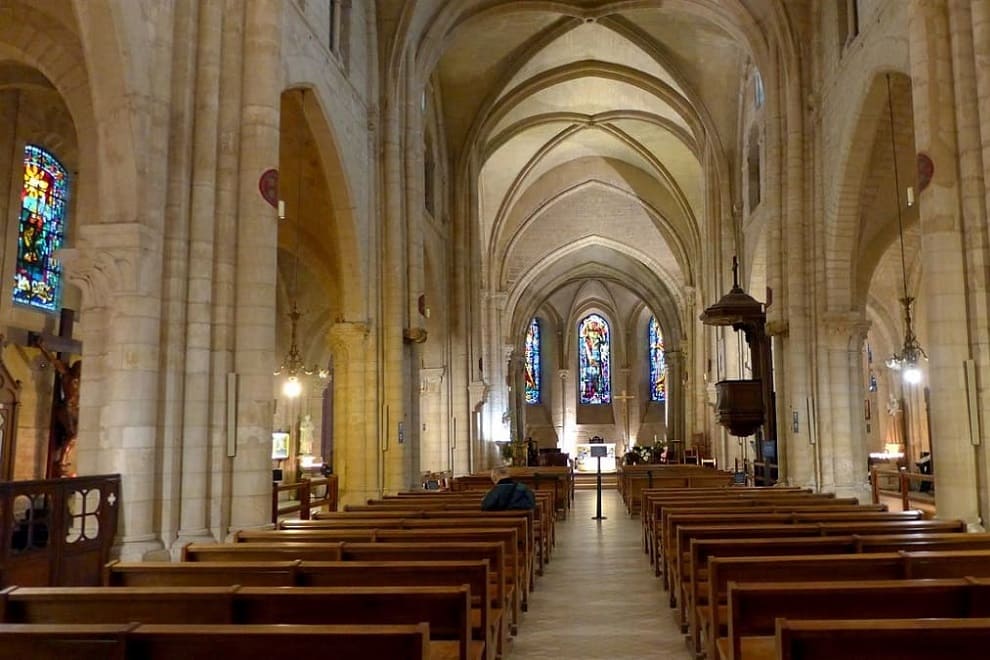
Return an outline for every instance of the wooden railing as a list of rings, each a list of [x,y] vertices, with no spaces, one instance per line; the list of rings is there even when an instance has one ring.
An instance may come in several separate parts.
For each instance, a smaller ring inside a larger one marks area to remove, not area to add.
[[[300,520],[310,520],[312,510],[324,507],[331,511],[336,511],[338,502],[338,483],[336,475],[329,475],[325,478],[303,479],[293,484],[282,484],[273,481],[271,519],[273,524],[277,524],[280,518],[297,512]],[[287,502],[280,499],[280,493],[294,493]]]
[[[872,503],[879,503],[880,489],[880,479],[894,479],[897,483],[896,490],[901,498],[903,510],[908,510],[912,509],[910,500],[911,494],[910,486],[911,482],[930,483],[934,486],[935,476],[909,472],[905,470],[883,470],[875,466],[871,468]]]
[[[24,586],[95,586],[101,584],[101,568],[109,561],[111,548],[116,534],[120,497],[120,475],[101,475],[96,476],[43,480],[0,482],[0,588],[13,584]]]

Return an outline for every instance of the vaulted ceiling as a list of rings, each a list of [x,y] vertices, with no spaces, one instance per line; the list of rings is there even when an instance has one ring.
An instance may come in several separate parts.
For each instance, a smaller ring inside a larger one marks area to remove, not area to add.
[[[727,9],[697,0],[663,2],[468,2],[433,4],[432,23],[447,25],[432,78],[442,97],[445,140],[455,167],[471,182],[483,279],[490,289],[508,294],[510,309],[521,300],[549,299],[554,291],[532,287],[562,286],[571,281],[577,264],[586,278],[627,279],[631,291],[643,286],[660,287],[653,299],[682,300],[684,287],[698,282],[712,200],[732,198],[725,190],[712,194],[711,185],[730,186],[740,128],[740,93],[751,65],[752,44],[742,38],[760,20],[741,3],[722,3]],[[654,276],[655,282],[640,282],[644,270]]]

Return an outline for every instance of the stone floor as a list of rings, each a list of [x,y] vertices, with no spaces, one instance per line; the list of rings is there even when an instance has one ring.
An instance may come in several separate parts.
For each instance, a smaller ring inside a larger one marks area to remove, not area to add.
[[[578,491],[569,519],[558,522],[556,549],[543,577],[538,579],[518,635],[509,646],[508,660],[555,660],[563,658],[578,660],[628,660],[637,659],[689,660],[691,656],[675,623],[660,582],[654,578],[647,556],[643,554],[640,520],[628,518],[617,491],[604,491],[603,496],[603,521],[590,520],[595,514],[595,491]]]

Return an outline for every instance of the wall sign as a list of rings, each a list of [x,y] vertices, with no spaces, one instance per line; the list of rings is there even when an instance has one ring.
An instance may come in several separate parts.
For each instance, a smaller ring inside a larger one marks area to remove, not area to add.
[[[273,168],[263,172],[259,179],[259,190],[263,198],[274,208],[278,208],[278,170]]]

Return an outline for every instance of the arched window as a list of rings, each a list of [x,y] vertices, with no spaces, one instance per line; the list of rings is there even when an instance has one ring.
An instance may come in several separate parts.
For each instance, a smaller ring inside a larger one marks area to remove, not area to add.
[[[38,146],[26,145],[24,161],[24,180],[21,196],[17,258],[15,267],[13,297],[14,302],[47,311],[56,311],[59,307],[63,272],[54,254],[63,244],[69,191],[68,172],[52,154]]]
[[[541,336],[539,320],[534,317],[527,332],[525,343],[525,401],[529,404],[539,404],[541,400]]]
[[[662,402],[666,400],[666,382],[667,372],[664,353],[664,344],[661,330],[655,316],[651,316],[648,329],[648,340],[650,383],[650,401]]]
[[[597,314],[590,314],[578,324],[579,352],[579,374],[580,404],[594,405],[611,403],[610,376],[610,344],[609,327],[607,321]]]

